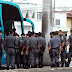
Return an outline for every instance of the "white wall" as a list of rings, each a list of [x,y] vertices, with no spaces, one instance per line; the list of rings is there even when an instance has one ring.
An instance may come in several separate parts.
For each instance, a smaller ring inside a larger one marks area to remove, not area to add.
[[[53,31],[61,30],[66,31],[67,31],[67,20],[66,16],[67,18],[66,13],[62,12],[58,12],[56,13],[55,13],[54,26]],[[59,19],[60,21],[60,25],[56,25],[56,19]]]
[[[42,32],[42,22],[40,21],[33,21],[35,26],[35,31],[36,33],[41,32]]]

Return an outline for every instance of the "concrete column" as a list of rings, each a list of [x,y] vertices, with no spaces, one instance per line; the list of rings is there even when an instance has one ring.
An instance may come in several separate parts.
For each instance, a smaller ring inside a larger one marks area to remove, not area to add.
[[[50,33],[53,29],[53,17],[52,12],[53,14],[52,9],[52,0],[43,0],[43,6],[42,19],[42,31],[44,38],[45,36],[46,42],[46,52],[44,54],[44,65],[50,65],[51,63],[50,57],[47,53],[48,49],[47,45],[48,47],[48,42],[50,39]]]

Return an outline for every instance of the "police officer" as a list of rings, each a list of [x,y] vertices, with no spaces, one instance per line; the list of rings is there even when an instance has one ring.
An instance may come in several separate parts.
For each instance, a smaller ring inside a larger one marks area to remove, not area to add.
[[[67,49],[68,44],[69,46],[69,56],[71,57],[68,57],[68,67],[71,61],[72,53],[72,28],[70,32],[71,32],[71,36],[70,34],[66,45],[66,51]]]
[[[59,34],[58,36],[58,31],[55,31],[56,35],[56,37],[60,39]]]
[[[59,46],[61,51],[61,44],[60,39],[55,36],[56,35],[55,32],[52,32],[52,38],[50,40],[48,50],[48,55],[50,50],[51,50],[51,67],[59,67],[59,52],[58,48]]]
[[[15,50],[16,54],[15,52],[15,58],[17,66],[17,68],[19,68],[20,60],[20,43],[21,45],[19,36],[16,32],[15,36],[16,38],[16,43]]]
[[[11,59],[11,68],[14,69],[15,67],[15,47],[16,43],[16,39],[13,35],[14,33],[13,29],[12,31],[11,29],[9,33],[10,35],[6,37],[5,44],[5,49],[7,46],[7,59],[6,64],[7,62],[7,70],[9,70],[10,62]]]
[[[60,43],[61,41],[61,40],[58,34],[58,31],[55,31],[56,36],[55,34],[55,36],[60,39]],[[59,49],[60,49],[60,48],[59,47]]]
[[[28,56],[30,55],[26,55],[26,49],[28,45],[29,37],[27,36],[25,36],[25,38],[22,44],[23,48],[22,49],[22,53],[24,53],[24,55],[23,60],[25,65],[24,69],[28,69]],[[27,33],[27,35],[28,35],[28,34]]]
[[[25,35],[24,33],[23,33],[21,34],[22,40],[22,42],[25,38],[24,39]]]
[[[30,39],[29,40],[29,44],[28,42],[29,49],[27,48],[27,52],[25,53],[28,53],[28,51],[30,48],[30,60],[31,68],[37,68],[38,64],[39,64],[38,55],[40,50],[39,43],[38,39],[35,37],[35,33],[33,32],[32,31],[32,35]]]
[[[2,69],[1,64],[3,63],[1,61],[2,60],[2,48],[4,48],[4,41],[3,38],[1,36],[2,35],[2,31],[0,30],[0,71]],[[2,48],[1,48],[2,45]],[[4,50],[4,49],[3,50]]]
[[[46,44],[45,37],[44,39],[39,31],[38,36],[38,38],[40,46],[39,59],[39,68],[42,68],[43,66],[43,53],[45,52]]]
[[[21,42],[21,46],[20,51],[22,51],[22,44],[25,38],[25,34],[23,33],[22,32],[20,40]],[[23,54],[21,54],[20,57],[20,67],[23,68],[24,68],[23,58]]]
[[[65,61],[65,51],[66,41],[66,37],[64,36],[62,31],[60,29],[59,32],[59,36],[61,40],[62,49],[61,54],[61,64],[62,62],[61,67],[64,67]]]

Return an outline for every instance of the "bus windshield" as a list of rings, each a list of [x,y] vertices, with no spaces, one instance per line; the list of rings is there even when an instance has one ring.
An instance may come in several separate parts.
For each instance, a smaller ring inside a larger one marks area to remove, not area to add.
[[[2,4],[2,14],[3,22],[8,21],[14,20],[15,21],[21,21],[22,20],[18,9],[17,7],[7,4]]]
[[[7,3],[1,3],[0,1],[0,29],[1,27],[3,31],[4,29],[4,35],[5,35],[8,36],[9,34],[10,29],[13,29],[14,27],[14,22],[17,21],[20,23],[21,31],[22,29],[21,33],[23,33],[24,30],[23,29],[24,25],[23,27],[23,22],[21,12],[17,6],[13,5],[12,4],[14,3],[10,4],[6,2]],[[4,36],[4,37],[5,37],[6,36]]]

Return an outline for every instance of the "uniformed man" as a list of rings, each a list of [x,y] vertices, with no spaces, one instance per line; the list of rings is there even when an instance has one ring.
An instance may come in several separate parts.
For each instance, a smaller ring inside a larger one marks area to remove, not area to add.
[[[20,40],[21,42],[21,49],[20,47],[21,50],[19,51],[22,51],[22,44],[25,38],[25,34],[23,33],[22,32]],[[23,68],[24,68],[23,58],[23,54],[21,54],[20,57],[20,67]]]
[[[64,36],[62,31],[60,29],[59,32],[59,36],[61,40],[62,49],[61,54],[61,64],[62,62],[61,67],[64,67],[65,61],[65,51],[66,41],[66,37]]]
[[[7,62],[7,70],[9,70],[10,62],[11,59],[11,68],[14,69],[15,67],[15,47],[16,43],[16,39],[13,35],[14,33],[13,29],[12,31],[11,29],[9,33],[10,35],[6,37],[5,44],[5,49],[7,46],[7,59],[6,64]]]
[[[52,32],[50,32],[50,38],[52,38]],[[50,58],[51,56],[51,48],[49,52]],[[48,43],[48,49],[50,45],[50,40]]]
[[[28,46],[30,47],[27,47],[27,51],[26,52],[27,54],[30,48],[30,60],[31,68],[37,68],[37,67],[39,63],[38,56],[39,50],[40,52],[39,42],[37,38],[36,39],[35,34],[36,33],[32,32],[32,35],[30,39],[29,40]],[[28,50],[28,48],[29,48],[29,49]]]
[[[59,34],[58,36],[58,31],[54,32],[56,33],[56,37],[60,39]]]
[[[21,34],[22,40],[22,42],[25,38],[24,39],[25,35],[24,33],[23,33]]]
[[[0,71],[2,69],[1,64],[2,64],[1,59],[2,61],[2,48],[4,48],[4,41],[2,37],[1,38],[2,32],[0,29]],[[1,48],[1,46],[2,46],[2,47]],[[3,50],[4,52],[4,49]]]
[[[30,49],[27,50],[29,50],[28,57],[28,68],[30,68]],[[31,37],[31,31],[28,31],[28,36],[30,40]]]
[[[38,38],[40,46],[39,59],[39,68],[42,68],[43,66],[43,55],[45,51],[46,45],[45,37],[44,39],[39,31],[38,36]]]
[[[55,34],[55,36],[60,39],[60,43],[61,41],[61,40],[58,34],[58,31],[55,31],[56,36]],[[60,48],[59,47],[59,49],[60,49]]]
[[[60,47],[60,52],[61,50],[61,44],[60,39],[55,36],[56,35],[55,32],[50,33],[53,34],[51,36],[53,37],[51,38],[48,46],[49,46],[48,49],[48,55],[51,50],[51,67],[59,67],[59,52],[58,47]]]
[[[72,53],[72,28],[70,32],[71,32],[71,36],[70,34],[66,45],[66,51],[67,49],[68,44],[69,46],[69,53],[70,57],[68,57],[68,67],[71,61]]]
[[[15,63],[17,64],[17,68],[19,68],[20,60],[20,43],[21,45],[19,36],[16,32],[15,36],[16,38],[16,43],[15,50],[16,54],[15,52],[15,58],[16,62]]]
[[[28,56],[30,55],[26,55],[26,49],[28,45],[29,37],[27,36],[25,36],[25,38],[22,44],[23,48],[22,49],[22,53],[24,53],[24,55],[23,60],[25,65],[24,69],[28,69]],[[28,34],[27,33],[27,35],[28,35]]]

